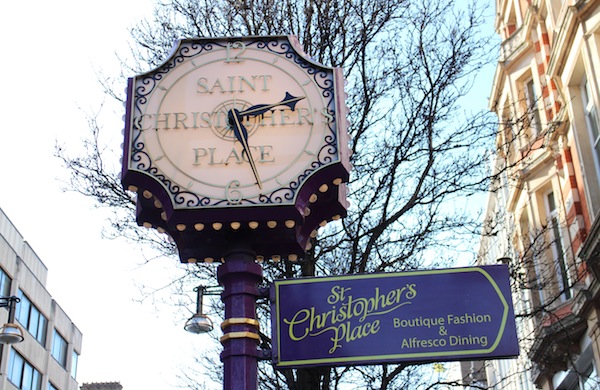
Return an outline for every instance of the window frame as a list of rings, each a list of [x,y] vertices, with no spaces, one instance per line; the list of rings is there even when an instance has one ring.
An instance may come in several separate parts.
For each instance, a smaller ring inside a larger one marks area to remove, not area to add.
[[[541,116],[539,106],[539,98],[534,78],[530,77],[523,82],[523,92],[525,97],[526,109],[526,114],[528,121],[528,126],[531,132],[532,138],[529,142],[533,142],[542,131],[542,127]]]
[[[19,389],[26,390],[41,390],[42,386],[42,374],[20,354],[15,349],[11,349],[8,367],[7,376],[8,381]],[[29,383],[25,383],[25,381],[29,381]]]
[[[529,304],[533,307],[539,307],[545,305],[547,300],[541,283],[539,283],[542,272],[540,269],[540,261],[539,256],[535,253],[534,249],[536,238],[532,231],[532,227],[530,223],[530,219],[526,210],[520,216],[518,220],[519,232],[519,239],[523,249],[522,255],[523,257],[526,280],[526,287],[530,292],[531,301]],[[533,292],[537,290],[537,294]]]
[[[543,193],[544,202],[548,227],[548,231],[550,238],[550,248],[552,255],[552,260],[555,272],[558,288],[560,292],[560,297],[563,302],[573,297],[571,285],[572,285],[572,279],[569,270],[568,258],[566,258],[565,243],[560,223],[560,216],[558,203],[553,189],[549,189]]]
[[[39,309],[22,290],[19,290],[18,295],[20,301],[16,309],[15,318],[41,345],[45,346],[46,342],[46,336],[48,325],[48,320],[44,314]]]
[[[600,179],[600,120],[598,107],[595,103],[588,77],[585,75],[581,82],[580,88],[582,99],[582,105],[584,113],[588,135],[591,142],[589,142],[594,159],[598,178]]]
[[[79,354],[74,348],[71,353],[71,361],[70,374],[72,378],[76,380],[77,376],[78,363],[79,359]]]
[[[52,343],[51,350],[50,348],[51,355],[62,367],[66,369],[68,360],[68,342],[65,337],[63,337],[60,333],[55,327],[53,331]]]
[[[584,371],[579,376],[580,388],[583,390],[591,390],[595,389],[598,383],[598,377],[593,358],[591,359]]]
[[[0,268],[0,295],[6,297],[10,296],[10,292],[12,283],[12,279],[11,278],[4,270],[5,269]]]

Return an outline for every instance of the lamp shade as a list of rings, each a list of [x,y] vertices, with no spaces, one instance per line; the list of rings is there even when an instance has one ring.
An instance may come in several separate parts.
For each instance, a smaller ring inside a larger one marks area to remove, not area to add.
[[[209,317],[201,313],[196,313],[188,320],[184,326],[184,329],[189,332],[197,334],[205,333],[209,332],[213,330],[213,324]]]
[[[7,323],[0,328],[0,344],[13,344],[22,342],[24,339],[23,332],[20,326],[13,323]]]

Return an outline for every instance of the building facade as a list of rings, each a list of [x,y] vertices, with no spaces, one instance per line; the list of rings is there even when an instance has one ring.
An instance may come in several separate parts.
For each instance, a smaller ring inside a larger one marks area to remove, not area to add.
[[[482,375],[490,387],[500,389],[597,389],[600,364],[600,284],[600,133],[600,0],[496,0],[496,29],[502,41],[490,99],[490,108],[500,119],[493,168],[497,176],[488,204],[486,228],[483,233],[479,259],[481,263],[506,262],[511,272],[515,309],[522,353],[518,359],[486,362]]]
[[[0,208],[0,297],[17,296],[20,300],[16,307],[15,323],[23,329],[25,340],[20,343],[9,345],[1,345],[0,366],[0,390],[26,389],[31,390],[78,390],[78,384],[76,380],[77,365],[82,345],[82,334],[45,288],[48,270]],[[8,311],[0,308],[0,324],[7,323]]]

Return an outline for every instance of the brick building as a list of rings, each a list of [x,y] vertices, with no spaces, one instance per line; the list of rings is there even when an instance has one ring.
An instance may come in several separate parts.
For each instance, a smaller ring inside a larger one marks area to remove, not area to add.
[[[502,41],[490,99],[490,109],[497,114],[500,123],[493,166],[499,177],[488,203],[487,220],[491,222],[482,237],[480,259],[481,263],[508,262],[512,273],[513,295],[518,321],[522,352],[518,359],[486,362],[483,373],[463,371],[497,389],[597,389],[600,363],[600,321],[597,308],[600,302],[600,217],[600,14],[600,0],[497,0],[495,27]]]

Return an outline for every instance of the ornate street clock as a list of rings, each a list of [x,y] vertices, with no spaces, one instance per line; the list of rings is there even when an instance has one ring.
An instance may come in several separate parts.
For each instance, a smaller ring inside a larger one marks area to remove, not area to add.
[[[339,69],[325,67],[310,60],[299,49],[300,45],[294,37],[272,37],[178,40],[169,58],[159,68],[129,79],[122,179],[125,188],[138,192],[138,223],[167,233],[177,242],[182,262],[220,260],[224,252],[237,242],[243,242],[260,257],[297,259],[302,256],[315,229],[331,220],[344,216],[346,211],[345,186],[349,173],[343,78]]]

